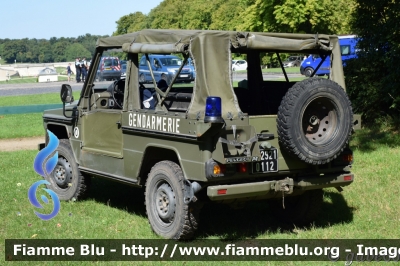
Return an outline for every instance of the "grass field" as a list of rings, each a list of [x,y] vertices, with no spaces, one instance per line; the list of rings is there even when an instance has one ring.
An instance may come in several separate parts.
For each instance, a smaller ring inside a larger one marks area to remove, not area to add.
[[[6,96],[0,97],[0,106],[13,106],[28,105],[43,104],[62,103],[60,97],[60,93],[47,93],[43,94],[22,95],[18,96]],[[80,93],[80,91],[75,91],[74,90],[73,95],[75,99],[79,99]]]
[[[13,84],[30,83],[37,83],[38,81],[37,77],[10,77],[12,78],[8,81],[0,81],[0,84]],[[58,76],[58,81],[64,81],[68,80],[67,76]]]
[[[206,239],[371,239],[400,239],[400,214],[397,208],[400,204],[398,180],[400,149],[400,136],[394,132],[385,132],[365,129],[358,132],[351,142],[355,159],[353,170],[356,180],[341,193],[333,189],[325,189],[322,212],[313,226],[299,228],[279,223],[269,211],[268,203],[262,202],[248,203],[246,208],[237,210],[221,205],[205,205],[200,216],[200,227],[197,233],[197,238]],[[145,212],[143,190],[101,179],[93,179],[92,187],[86,200],[75,202],[62,202],[60,213],[50,221],[43,221],[36,217],[27,198],[27,190],[35,182],[42,178],[34,172],[32,167],[37,151],[18,151],[14,152],[0,152],[0,159],[2,167],[0,174],[3,191],[0,197],[0,235],[1,239],[12,239],[16,238],[31,239],[159,239],[152,232],[148,224]],[[4,247],[0,247],[0,256],[4,255]],[[59,265],[56,263],[46,263],[46,265]],[[310,262],[306,264],[322,265]],[[294,263],[284,263],[290,266]],[[173,265],[182,265],[180,262]]]
[[[42,113],[30,113],[28,114],[0,115],[0,138],[4,139],[25,137],[44,136],[44,131],[43,124]]]

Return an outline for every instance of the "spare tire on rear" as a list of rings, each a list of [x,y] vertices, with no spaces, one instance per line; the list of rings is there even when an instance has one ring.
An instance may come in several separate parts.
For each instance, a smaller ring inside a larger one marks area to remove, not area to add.
[[[337,157],[348,143],[352,130],[353,114],[351,104],[346,93],[343,88],[331,80],[319,78],[310,78],[295,84],[285,95],[279,107],[277,118],[278,132],[279,141],[281,148],[303,161],[315,165],[328,163]]]

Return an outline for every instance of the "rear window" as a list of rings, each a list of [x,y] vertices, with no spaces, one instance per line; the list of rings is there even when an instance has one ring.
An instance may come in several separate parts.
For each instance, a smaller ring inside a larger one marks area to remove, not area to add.
[[[104,67],[118,66],[118,59],[112,58],[107,58],[109,59],[105,59],[104,62]]]

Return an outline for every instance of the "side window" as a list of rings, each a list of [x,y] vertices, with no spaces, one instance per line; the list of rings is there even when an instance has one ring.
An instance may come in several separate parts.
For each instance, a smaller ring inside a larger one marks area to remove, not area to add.
[[[161,66],[158,60],[156,59],[155,58],[153,63],[155,67],[160,68]]]
[[[146,58],[144,57],[142,58],[141,58],[140,62],[140,66],[146,66],[147,65],[146,62]]]
[[[349,55],[350,53],[350,45],[344,45],[340,46],[341,48],[341,55]]]

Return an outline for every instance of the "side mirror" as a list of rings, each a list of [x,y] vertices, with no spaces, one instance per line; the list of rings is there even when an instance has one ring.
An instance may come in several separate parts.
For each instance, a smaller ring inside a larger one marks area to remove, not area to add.
[[[72,116],[67,116],[65,112],[65,104],[68,103],[72,103],[74,100],[71,86],[68,84],[63,84],[61,88],[60,95],[61,100],[63,103],[63,115],[68,118],[74,118],[75,116],[75,112],[73,109],[72,113]]]
[[[72,103],[74,100],[72,92],[72,89],[70,85],[68,84],[63,84],[61,88],[60,96],[61,100],[64,104],[67,103]]]

